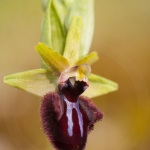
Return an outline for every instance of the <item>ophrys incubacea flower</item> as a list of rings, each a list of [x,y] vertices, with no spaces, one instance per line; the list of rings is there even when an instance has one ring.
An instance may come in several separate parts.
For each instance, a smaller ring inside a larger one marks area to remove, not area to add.
[[[89,48],[91,43],[93,27],[93,1],[91,0],[83,1],[85,0],[66,0],[62,1],[56,0],[51,0],[46,4],[47,6],[43,22],[41,40],[42,42],[37,44],[36,50],[43,60],[43,69],[37,69],[5,76],[4,82],[10,85],[21,89],[42,97],[41,110],[42,126],[47,136],[56,149],[61,150],[84,150],[88,133],[93,129],[94,123],[102,119],[102,113],[94,103],[89,99],[94,97],[114,91],[117,89],[117,84],[107,79],[91,73],[91,65],[98,60],[98,56],[96,52],[92,52],[88,55]]]

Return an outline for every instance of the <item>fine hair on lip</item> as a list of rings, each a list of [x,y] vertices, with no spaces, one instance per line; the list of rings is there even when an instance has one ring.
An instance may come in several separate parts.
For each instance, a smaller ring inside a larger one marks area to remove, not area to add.
[[[50,92],[45,95],[42,99],[41,107],[40,112],[41,116],[41,120],[44,131],[50,141],[56,149],[57,150],[84,150],[87,139],[87,136],[89,132],[93,129],[94,125],[94,123],[102,119],[103,115],[102,113],[96,105],[88,98],[83,96],[79,96],[77,102],[69,102],[64,96],[60,95],[57,93]],[[68,112],[71,111],[72,113],[67,115],[67,111]],[[72,122],[67,122],[70,120]]]

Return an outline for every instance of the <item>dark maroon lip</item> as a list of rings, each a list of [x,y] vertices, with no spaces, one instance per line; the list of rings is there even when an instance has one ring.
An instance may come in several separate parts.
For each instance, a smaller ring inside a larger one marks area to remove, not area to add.
[[[94,123],[100,120],[103,116],[101,112],[99,110],[91,101],[91,100],[85,97],[80,96],[86,89],[88,87],[88,83],[84,81],[77,81],[76,82],[75,77],[69,77],[64,83],[60,83],[58,86],[58,93],[49,93],[44,96],[42,101],[41,110],[41,116],[42,120],[43,128],[50,141],[54,146],[57,150],[84,150],[86,144],[87,138],[88,133],[93,129],[94,125]]]
[[[84,150],[85,148],[88,133],[92,130],[93,130],[94,124],[96,122],[102,119],[103,115],[99,109],[94,104],[90,99],[82,96],[79,96],[77,102],[71,102],[67,102],[57,93],[47,93],[43,98],[41,106],[41,111],[42,125],[45,133],[50,141],[56,149],[57,150]],[[72,122],[72,126],[69,122],[71,116]],[[72,104],[73,104],[77,105],[74,108]],[[67,104],[69,103],[71,104],[71,105]]]

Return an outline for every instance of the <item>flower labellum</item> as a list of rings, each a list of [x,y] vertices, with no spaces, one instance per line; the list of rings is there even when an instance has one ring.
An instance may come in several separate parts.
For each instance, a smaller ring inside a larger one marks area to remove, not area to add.
[[[58,86],[58,93],[53,93],[51,92],[45,95],[43,98],[41,106],[41,115],[43,127],[46,134],[50,140],[51,142],[57,150],[83,150],[85,147],[86,142],[88,133],[93,129],[94,125],[94,123],[102,119],[103,116],[101,112],[88,97],[80,96],[88,86],[87,82],[81,81],[77,81],[76,82],[75,77],[69,77],[65,82],[65,84],[61,84],[61,82]]]

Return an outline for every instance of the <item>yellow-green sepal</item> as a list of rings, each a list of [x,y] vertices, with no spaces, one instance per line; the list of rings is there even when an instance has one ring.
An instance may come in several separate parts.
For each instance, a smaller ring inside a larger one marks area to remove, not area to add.
[[[68,60],[58,53],[45,45],[42,43],[37,43],[39,44],[35,47],[37,52],[38,52],[38,53],[42,58],[45,63],[49,69],[50,70],[54,71],[53,72],[53,74],[58,75],[67,68],[68,68],[69,65]]]
[[[36,70],[32,70],[18,73],[5,76],[4,79],[4,83],[8,84],[9,85],[23,90],[29,92],[38,96],[42,96],[49,92],[54,92],[56,89],[57,79],[59,79],[51,74],[53,73],[49,71],[44,69],[34,69]]]
[[[81,36],[82,26],[82,18],[80,17],[74,16],[72,19],[71,23],[69,27],[69,29],[66,40],[66,43],[63,56],[66,57],[69,61],[70,66],[73,66],[78,59],[79,59],[80,47]]]
[[[82,94],[90,98],[96,97],[102,95],[106,94],[110,92],[116,91],[118,88],[118,84],[112,81],[107,79],[94,74],[90,74],[88,78],[89,82],[89,86],[85,92]]]
[[[91,52],[91,53],[77,61],[76,64],[78,66],[84,64],[92,65],[92,64],[96,62],[99,58],[97,54],[97,52]]]

